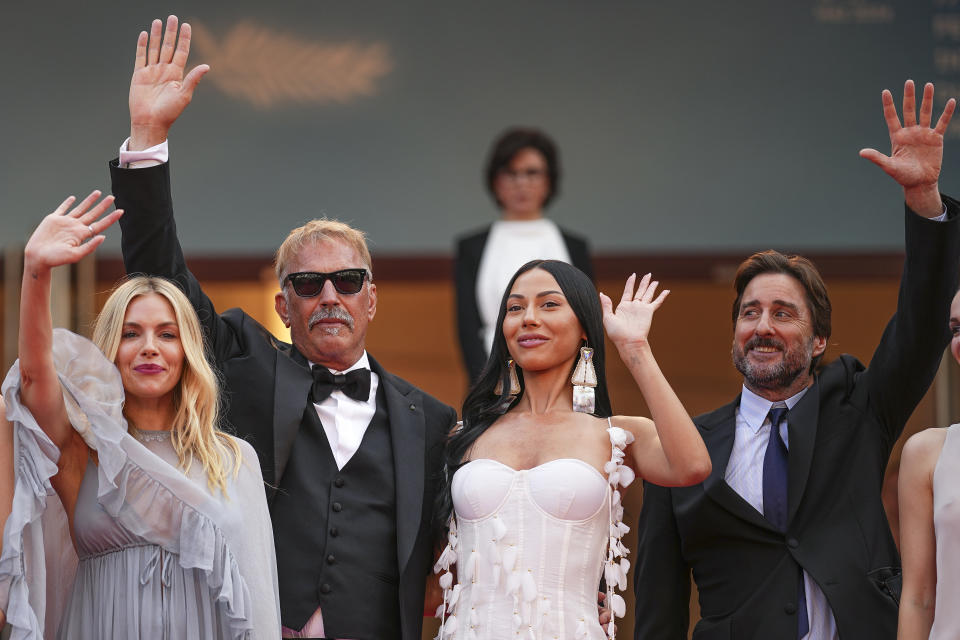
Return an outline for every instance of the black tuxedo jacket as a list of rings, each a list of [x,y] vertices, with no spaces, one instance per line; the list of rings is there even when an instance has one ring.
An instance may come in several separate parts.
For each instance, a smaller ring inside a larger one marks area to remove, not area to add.
[[[463,358],[471,383],[478,378],[487,360],[488,354],[481,335],[481,319],[476,298],[476,282],[480,264],[490,231],[489,226],[482,230],[465,235],[457,240],[454,267],[458,335]],[[587,243],[585,239],[560,228],[561,234],[571,259],[571,263],[593,279],[594,275]]]
[[[710,452],[714,471],[702,484],[684,488],[665,488],[646,483],[639,528],[638,553],[635,578],[636,606],[635,638],[646,640],[686,640],[689,620],[690,569],[697,584],[702,618],[695,627],[694,640],[734,639],[762,640],[796,638],[796,595],[798,564],[817,582],[827,598],[842,640],[892,640],[896,637],[899,558],[880,497],[888,457],[907,420],[932,381],[949,338],[947,321],[950,303],[957,286],[960,251],[956,201],[949,201],[950,220],[935,223],[907,211],[906,255],[897,308],[867,368],[847,354],[825,366],[810,389],[789,413],[788,526],[785,534],[777,530],[723,480],[734,440],[736,409],[740,399],[694,420]]]
[[[270,504],[283,474],[304,410],[312,380],[309,369],[292,358],[293,346],[276,339],[262,326],[238,308],[218,314],[186,266],[176,232],[171,199],[168,164],[142,169],[119,169],[115,161],[110,164],[116,207],[126,210],[121,223],[123,256],[127,272],[164,276],[176,282],[192,302],[203,326],[208,352],[222,376],[227,407],[226,420],[239,435],[252,443],[259,456]],[[392,439],[396,481],[397,539],[400,581],[399,588],[403,640],[420,640],[422,626],[425,580],[431,566],[433,546],[431,527],[432,507],[437,490],[445,437],[457,419],[455,411],[402,379],[388,373],[371,357],[371,369],[378,374],[386,398]],[[278,556],[288,550],[277,549]]]

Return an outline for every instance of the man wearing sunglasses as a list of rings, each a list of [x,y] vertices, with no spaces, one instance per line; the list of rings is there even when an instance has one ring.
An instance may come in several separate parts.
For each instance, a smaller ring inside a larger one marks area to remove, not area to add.
[[[166,148],[167,130],[185,108],[206,65],[182,75],[189,47],[189,26],[182,27],[177,48],[177,18],[170,16],[160,48],[162,23],[155,20],[149,34],[141,34],[130,94],[131,136],[110,168],[118,207],[124,208],[122,246],[126,270],[164,276],[176,281],[186,292],[203,324],[211,357],[223,375],[229,425],[256,447],[266,484],[275,538],[284,637],[311,637],[420,640],[425,582],[432,560],[431,514],[445,437],[456,420],[457,412],[383,369],[365,350],[365,335],[377,308],[377,289],[364,234],[338,221],[314,220],[292,231],[275,255],[279,290],[275,298],[276,311],[291,332],[292,345],[280,341],[238,308],[219,315],[185,264],[173,219]]]

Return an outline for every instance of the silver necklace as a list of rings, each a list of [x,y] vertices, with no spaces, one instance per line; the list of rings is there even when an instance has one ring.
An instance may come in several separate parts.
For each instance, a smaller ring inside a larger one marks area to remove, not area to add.
[[[131,435],[142,443],[151,442],[156,442],[169,440],[171,436],[171,430],[141,430],[131,425],[129,430]]]

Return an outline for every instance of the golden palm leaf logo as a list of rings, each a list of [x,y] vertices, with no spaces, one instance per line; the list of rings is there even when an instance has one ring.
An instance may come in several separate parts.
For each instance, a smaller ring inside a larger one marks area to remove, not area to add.
[[[207,79],[226,94],[261,109],[267,109],[294,104],[341,104],[377,94],[378,82],[394,68],[388,47],[382,43],[360,43],[356,42],[326,43],[310,41],[250,22],[239,23],[220,39],[201,23],[191,20],[195,60],[210,64],[212,70]]]

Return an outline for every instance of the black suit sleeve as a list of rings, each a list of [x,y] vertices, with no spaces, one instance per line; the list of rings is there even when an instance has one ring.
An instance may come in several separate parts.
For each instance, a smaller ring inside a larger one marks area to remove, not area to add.
[[[234,349],[237,341],[234,331],[218,315],[211,301],[202,290],[199,283],[187,267],[178,239],[171,196],[169,163],[146,168],[120,169],[116,160],[109,162],[116,207],[125,210],[120,222],[122,235],[121,244],[125,268],[128,274],[141,274],[165,277],[175,282],[187,296],[196,312],[215,360],[221,361]]]
[[[644,481],[643,503],[639,520],[636,564],[634,577],[635,609],[635,640],[684,640],[688,639],[690,588],[690,571],[682,556],[679,536],[672,507],[670,490]]]
[[[456,317],[458,334],[462,356],[471,383],[477,380],[486,362],[488,355],[480,337],[481,323],[476,294],[476,279],[485,233],[482,239],[475,236],[464,238],[458,241],[454,261],[454,278],[456,301]]]
[[[899,436],[907,420],[931,384],[938,368],[943,351],[950,339],[948,324],[949,307],[958,285],[958,268],[960,264],[960,203],[944,196],[948,209],[948,220],[941,222],[928,220],[907,209],[905,225],[906,258],[901,279],[896,313],[886,328],[867,370],[870,403],[880,420],[890,447]]]

